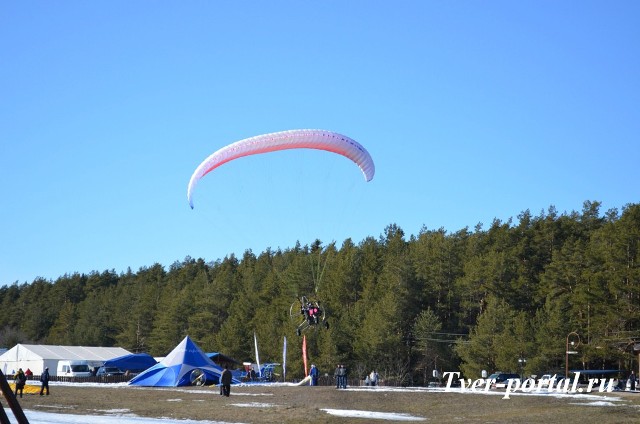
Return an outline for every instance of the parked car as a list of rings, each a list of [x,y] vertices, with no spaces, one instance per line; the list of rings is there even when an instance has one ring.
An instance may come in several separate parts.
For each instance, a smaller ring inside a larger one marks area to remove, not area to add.
[[[552,375],[550,374],[543,374],[538,381],[542,388],[543,387],[548,387],[551,381],[552,377]]]
[[[116,367],[106,367],[102,366],[97,370],[96,375],[97,376],[111,376],[122,375],[125,373]]]
[[[503,383],[506,386],[508,386],[512,380],[514,383],[511,383],[511,387],[519,387],[519,386],[521,383],[522,382],[520,377],[518,376],[516,377],[511,377],[506,379]],[[518,386],[514,386],[515,383],[519,383],[518,384]]]
[[[57,372],[56,375],[63,377],[91,377],[91,372],[87,361],[78,361],[62,360],[58,362]]]
[[[492,374],[487,378],[490,380],[494,380],[491,387],[493,388],[500,387],[504,387],[508,384],[508,380],[515,379],[520,380],[520,375],[513,373],[504,373],[500,372]]]

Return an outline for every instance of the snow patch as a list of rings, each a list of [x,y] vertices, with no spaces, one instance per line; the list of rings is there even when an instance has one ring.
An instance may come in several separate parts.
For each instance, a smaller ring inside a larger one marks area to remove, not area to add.
[[[25,410],[25,414],[30,424],[232,424],[227,422],[203,420],[180,420],[165,418],[152,418],[133,416],[122,417],[118,416],[77,415],[52,413],[29,410]],[[4,408],[8,416],[10,424],[18,424],[10,409]]]
[[[103,413],[110,415],[114,415],[121,416],[125,415],[128,416],[135,416],[135,414],[132,414],[130,410],[128,409],[113,409],[107,410],[93,409],[92,411]]]
[[[267,403],[253,402],[249,402],[251,403],[244,403],[232,404],[233,406],[244,407],[270,407],[274,407],[275,405]]]
[[[369,411],[355,410],[329,409],[320,409],[331,415],[356,418],[379,419],[383,420],[406,421],[425,421],[426,419],[422,417],[418,417],[403,413],[390,413]]]
[[[617,406],[616,404],[612,402],[602,401],[593,401],[595,402],[575,403],[569,403],[573,405],[588,406]]]

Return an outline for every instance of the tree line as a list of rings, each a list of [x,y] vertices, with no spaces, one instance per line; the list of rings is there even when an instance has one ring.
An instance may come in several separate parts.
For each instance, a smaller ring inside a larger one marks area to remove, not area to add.
[[[302,377],[301,339],[294,331],[302,316],[290,316],[291,305],[302,295],[318,299],[326,310],[330,328],[312,328],[306,331],[309,360],[330,375],[338,362],[348,365],[352,376],[362,376],[376,368],[382,377],[403,384],[423,384],[432,379],[432,370],[448,371],[461,370],[466,377],[478,377],[482,370],[539,374],[564,370],[566,343],[571,332],[577,353],[571,356],[571,368],[629,368],[634,365],[633,346],[640,341],[640,204],[631,204],[601,213],[599,202],[586,201],[581,212],[558,213],[553,206],[534,217],[527,209],[514,220],[494,220],[486,230],[482,224],[454,232],[424,228],[416,235],[407,236],[397,224],[388,225],[378,237],[368,237],[356,244],[349,238],[340,245],[316,240],[309,244],[255,253],[247,249],[241,258],[231,255],[213,262],[188,257],[165,268],[159,264],[119,274],[112,270],[67,274],[52,281],[42,279],[0,287],[0,346],[11,347],[17,343],[99,346],[120,346],[129,350],[163,357],[188,334],[206,352],[221,352],[240,361],[254,361],[253,334],[257,336],[262,361],[282,362],[284,336],[288,339],[287,376]]]

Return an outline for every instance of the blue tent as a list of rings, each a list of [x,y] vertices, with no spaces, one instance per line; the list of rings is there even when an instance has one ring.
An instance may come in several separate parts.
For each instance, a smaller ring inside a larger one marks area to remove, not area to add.
[[[140,353],[138,354],[131,354],[118,357],[105,361],[104,366],[107,367],[116,367],[123,371],[138,372],[143,371],[158,363],[151,355],[144,353]]]
[[[184,386],[192,384],[193,375],[204,373],[207,384],[218,384],[221,374],[223,370],[212,362],[194,342],[187,335],[180,344],[160,362],[133,378],[129,383],[130,385],[160,387],[173,387]],[[232,383],[240,383],[237,379]]]

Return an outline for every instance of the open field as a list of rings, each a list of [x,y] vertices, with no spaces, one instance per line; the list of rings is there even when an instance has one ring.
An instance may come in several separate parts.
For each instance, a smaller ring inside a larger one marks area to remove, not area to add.
[[[338,390],[332,387],[299,387],[276,385],[233,386],[230,398],[220,397],[218,387],[154,388],[131,387],[124,385],[53,385],[51,396],[25,395],[20,401],[24,409],[85,415],[117,415],[219,421],[237,423],[300,423],[310,421],[314,423],[347,423],[382,422],[381,415],[359,418],[331,415],[324,409],[349,410],[399,414],[429,422],[536,423],[640,423],[640,393],[625,393],[566,395],[534,395],[512,394],[510,399],[503,399],[503,393],[488,394],[451,392],[420,388],[358,388]],[[401,415],[390,421],[403,421]],[[3,407],[7,406],[2,398]]]

